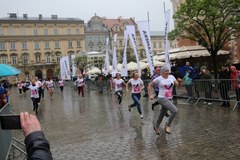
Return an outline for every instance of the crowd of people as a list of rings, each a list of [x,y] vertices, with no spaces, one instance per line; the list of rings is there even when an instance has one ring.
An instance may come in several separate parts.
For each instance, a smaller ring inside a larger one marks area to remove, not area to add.
[[[125,85],[127,93],[129,92],[129,86],[131,86],[131,96],[133,103],[128,106],[128,111],[131,112],[135,106],[136,107],[141,119],[145,118],[142,112],[141,95],[143,89],[144,91],[144,97],[149,98],[149,100],[155,100],[150,107],[154,110],[155,106],[160,105],[161,107],[160,112],[157,119],[154,123],[153,128],[156,134],[160,136],[160,129],[159,127],[165,115],[168,119],[163,130],[168,134],[171,134],[171,125],[178,111],[177,107],[173,101],[174,95],[176,95],[176,87],[184,85],[188,98],[194,98],[193,91],[198,97],[198,86],[193,82],[200,80],[203,89],[205,94],[205,100],[203,104],[212,105],[212,84],[211,82],[212,76],[205,66],[200,67],[199,70],[191,66],[189,62],[186,62],[186,65],[182,67],[183,72],[179,69],[171,68],[167,65],[160,67],[155,67],[154,74],[150,77],[145,69],[141,78],[137,72],[133,72],[131,77],[128,81],[122,80],[120,73],[117,73],[115,77],[110,76],[108,77],[109,91],[114,91],[118,104],[121,105],[123,98],[123,88]],[[228,65],[224,64],[219,72],[218,81],[219,79],[219,87],[222,103],[220,106],[225,107],[231,107],[229,102],[230,98],[228,93],[231,88],[236,91],[236,97],[237,101],[240,101],[240,73],[234,66],[228,67]],[[27,144],[27,152],[33,155],[32,147],[29,147],[35,138],[26,138],[29,137],[40,137],[36,139],[42,141],[38,144],[43,145],[44,151],[38,151],[40,152],[44,152],[45,155],[51,158],[51,154],[48,143],[39,127],[40,125],[35,116],[30,115],[27,113],[21,113],[21,121],[23,130],[26,137],[25,143]],[[50,99],[52,100],[55,85],[52,79],[49,79],[45,81],[41,81],[36,77],[31,80],[31,83],[19,82],[17,86],[19,90],[19,94],[22,94],[29,90],[33,104],[33,111],[38,112],[38,108],[41,98],[44,98],[44,90],[47,89]],[[81,73],[76,80],[77,94],[84,99],[84,88],[86,80]],[[2,83],[0,87],[1,98],[7,104],[8,99],[8,92]],[[31,126],[31,122],[27,122],[29,118],[33,120],[37,129],[32,133],[28,133],[27,124]],[[64,89],[64,81],[60,79],[58,82],[58,86],[62,93]],[[100,88],[99,92],[102,93],[104,89]],[[104,77],[99,77],[100,82]],[[238,108],[240,108],[240,104],[238,104]],[[1,107],[2,105],[2,100],[1,101]]]

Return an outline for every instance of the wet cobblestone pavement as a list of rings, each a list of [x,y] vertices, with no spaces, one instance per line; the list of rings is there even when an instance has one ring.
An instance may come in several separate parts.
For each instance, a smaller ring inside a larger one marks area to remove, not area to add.
[[[143,108],[144,119],[142,121],[135,107],[130,113],[126,107],[133,102],[129,95],[125,96],[121,105],[117,105],[114,95],[105,93],[99,95],[97,92],[93,91],[86,92],[85,99],[81,99],[73,88],[65,86],[63,94],[56,88],[52,102],[45,90],[45,100],[41,102],[38,116],[45,134],[50,143],[53,156],[55,160],[116,160],[121,159],[126,160],[130,159],[137,160],[204,160],[213,160],[240,159],[240,113],[227,108],[219,108],[219,103],[215,103],[211,106],[206,106],[202,105],[196,106],[184,103],[187,100],[179,99],[177,106],[179,111],[172,124],[172,135],[166,135],[163,129],[166,119],[166,117],[161,126],[161,132],[160,136],[156,135],[153,129],[153,120],[157,115],[159,111],[159,107],[155,107],[155,111],[151,111],[151,102],[146,98],[142,97],[141,100]],[[19,95],[16,88],[11,88],[11,103],[16,114],[22,111],[28,111],[33,114],[32,105],[29,94],[23,95]],[[20,134],[15,132],[15,136],[23,142],[23,137],[21,133]]]

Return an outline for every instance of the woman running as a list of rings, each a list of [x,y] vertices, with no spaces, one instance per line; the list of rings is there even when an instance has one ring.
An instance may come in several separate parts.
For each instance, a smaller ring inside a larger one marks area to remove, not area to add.
[[[19,93],[22,94],[23,84],[22,82],[18,82],[17,86],[19,90]]]
[[[33,112],[34,110],[36,114],[38,113],[38,109],[39,95],[39,86],[37,85],[36,84],[34,79],[32,79],[31,83],[28,88],[29,88],[29,89],[31,93],[30,92],[31,96],[31,99],[33,103]]]
[[[135,106],[137,106],[137,109],[140,115],[141,119],[143,119],[143,117],[141,109],[141,105],[140,101],[141,95],[141,90],[144,89],[144,85],[142,80],[139,77],[138,73],[136,72],[134,72],[132,78],[127,82],[126,87],[127,93],[128,91],[128,84],[130,83],[132,87],[131,96],[134,102],[134,103],[128,106],[129,113],[130,111],[131,113],[131,108]]]
[[[76,82],[78,90],[78,93],[79,97],[81,92],[82,95],[83,100],[84,98],[84,83],[85,85],[84,79],[81,73],[78,77],[77,81]]]
[[[60,91],[63,92],[64,86],[64,82],[61,78],[58,82],[59,88],[60,86]]]
[[[123,82],[123,78],[122,80],[119,73],[118,74],[117,72],[116,77],[113,81],[113,85],[115,90],[115,94],[118,96],[117,100],[118,98],[118,103],[121,104],[122,100],[123,92],[122,88],[123,90],[122,86],[123,84],[126,85],[124,81]],[[112,91],[112,87],[111,85],[111,89]]]
[[[52,98],[54,91],[54,83],[52,79],[50,77],[47,82],[46,80],[46,83],[47,87],[50,97],[51,101],[52,99]]]
[[[177,109],[176,107],[171,100],[173,99],[172,90],[174,85],[178,86],[178,82],[177,81],[173,75],[170,75],[170,69],[169,67],[165,65],[166,66],[161,67],[161,76],[160,76],[155,79],[150,83],[148,88],[149,90],[150,98],[151,100],[155,98],[154,97],[152,94],[154,85],[157,84],[159,88],[158,98],[158,102],[162,107],[158,118],[154,126],[154,131],[155,129],[156,134],[160,135],[160,131],[159,127],[161,122],[167,111],[168,110],[170,110],[171,113],[170,114],[168,121],[165,126],[165,132],[169,134],[171,133],[170,127],[172,122],[174,118],[177,113]]]

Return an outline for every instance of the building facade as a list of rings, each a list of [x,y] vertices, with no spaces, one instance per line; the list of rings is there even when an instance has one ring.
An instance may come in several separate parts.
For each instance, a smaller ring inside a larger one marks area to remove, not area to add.
[[[20,80],[33,77],[46,78],[57,76],[56,71],[60,60],[62,56],[74,54],[79,52],[85,50],[84,21],[79,19],[73,18],[60,18],[56,15],[52,15],[50,18],[46,18],[41,15],[38,17],[30,17],[26,14],[23,15],[23,17],[18,17],[16,13],[11,13],[8,17],[4,18],[0,18],[0,63],[8,64],[16,67],[22,71],[22,73],[19,77]]]

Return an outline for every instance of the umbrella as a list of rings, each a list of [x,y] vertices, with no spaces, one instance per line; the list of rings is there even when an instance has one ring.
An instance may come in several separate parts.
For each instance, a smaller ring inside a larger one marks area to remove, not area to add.
[[[9,76],[17,75],[21,73],[21,71],[16,68],[6,64],[0,64],[0,77],[4,77]]]
[[[95,67],[91,70],[87,72],[89,73],[87,74],[94,74],[101,73],[101,70],[99,68]]]

